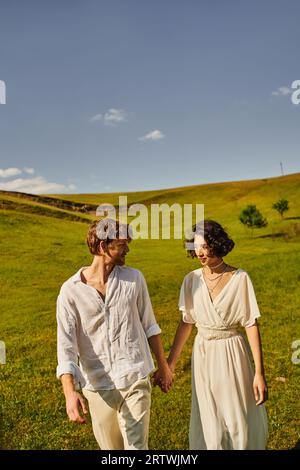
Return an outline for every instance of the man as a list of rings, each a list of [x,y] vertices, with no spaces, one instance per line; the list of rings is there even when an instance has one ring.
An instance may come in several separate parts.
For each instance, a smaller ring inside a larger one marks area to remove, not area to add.
[[[111,219],[91,223],[87,237],[87,242],[90,252],[94,256],[91,266],[81,268],[78,272],[62,285],[57,301],[58,343],[58,358],[57,377],[61,379],[66,402],[66,409],[70,420],[82,424],[86,422],[82,413],[87,414],[85,400],[79,392],[80,387],[88,401],[94,434],[101,449],[118,450],[132,450],[147,449],[151,398],[151,385],[149,377],[154,368],[149,344],[155,356],[158,368],[157,375],[164,392],[168,391],[172,383],[172,375],[165,358],[160,335],[161,330],[156,322],[144,277],[138,270],[125,266],[125,257],[129,251],[128,244],[131,240],[128,231],[128,226]]]

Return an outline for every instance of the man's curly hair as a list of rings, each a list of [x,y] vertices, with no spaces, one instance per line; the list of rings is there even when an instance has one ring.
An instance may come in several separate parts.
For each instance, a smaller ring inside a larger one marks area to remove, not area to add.
[[[226,256],[233,248],[235,244],[233,240],[229,237],[227,233],[224,229],[218,222],[211,220],[204,220],[203,228],[204,228],[203,236],[210,250],[210,254],[220,258]],[[195,250],[188,250],[188,255],[195,259],[196,255]],[[197,232],[197,228],[200,224],[194,224],[193,229],[194,234],[198,233]],[[190,243],[194,242],[194,236],[193,238],[184,241]]]
[[[101,241],[105,241],[108,245],[110,243],[115,239],[126,239],[131,240],[132,236],[130,226],[126,224],[120,223],[119,221],[111,219],[103,219],[101,220],[96,220],[91,223],[88,230],[86,241],[89,248],[91,254],[95,255],[99,255],[100,245]]]

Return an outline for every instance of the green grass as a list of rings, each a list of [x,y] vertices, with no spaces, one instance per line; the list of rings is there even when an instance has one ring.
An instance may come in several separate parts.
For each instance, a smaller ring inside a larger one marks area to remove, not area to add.
[[[61,386],[55,377],[56,349],[55,301],[61,284],[81,266],[88,264],[91,259],[85,246],[87,223],[68,218],[72,215],[88,219],[84,215],[43,206],[43,212],[37,212],[38,204],[13,201],[13,194],[9,200],[15,202],[14,206],[2,205],[0,211],[0,247],[2,255],[0,269],[1,292],[0,301],[0,339],[5,341],[7,349],[7,365],[0,365],[0,449],[97,449],[90,423],[82,428],[67,421]],[[299,287],[300,241],[293,226],[299,222],[300,174],[275,179],[202,186],[130,195],[130,202],[144,201],[153,202],[205,203],[206,216],[218,220],[228,228],[236,243],[235,249],[228,257],[229,263],[247,270],[253,279],[262,315],[260,322],[270,399],[267,403],[270,429],[269,449],[286,449],[295,447],[299,439],[299,409],[300,367],[291,363],[291,343],[300,337],[300,325],[299,318],[300,304]],[[177,306],[180,285],[185,274],[198,266],[198,262],[187,257],[180,240],[137,240],[132,242],[127,264],[142,270],[147,280],[155,312],[162,329],[165,348],[169,349],[180,317]],[[191,392],[190,373],[191,338],[179,361],[175,385],[169,395],[163,395],[157,387],[153,392],[150,438],[150,449],[187,449]],[[256,204],[270,222],[267,228],[256,230],[253,239],[237,220],[240,209],[250,203]],[[281,196],[289,200],[291,209],[284,220],[270,207]],[[91,195],[91,199],[85,201],[77,194],[77,202],[103,203],[100,196]],[[275,233],[286,233],[285,237],[274,237]],[[284,377],[286,381],[279,381],[277,377]]]

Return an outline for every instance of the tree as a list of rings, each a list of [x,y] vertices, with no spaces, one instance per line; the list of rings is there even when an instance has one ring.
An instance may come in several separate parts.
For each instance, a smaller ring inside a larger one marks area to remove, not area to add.
[[[252,236],[253,234],[253,229],[256,228],[261,228],[267,226],[268,223],[266,218],[263,217],[261,213],[256,207],[255,205],[249,205],[244,209],[243,209],[239,216],[239,218],[240,222],[250,229],[252,230]]]
[[[284,199],[281,199],[272,205],[272,208],[278,211],[281,216],[282,219],[283,217],[284,212],[288,211],[289,209],[288,203],[289,204],[288,200]]]

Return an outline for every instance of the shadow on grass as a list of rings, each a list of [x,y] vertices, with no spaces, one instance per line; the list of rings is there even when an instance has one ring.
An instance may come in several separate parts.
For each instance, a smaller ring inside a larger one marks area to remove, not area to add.
[[[298,440],[294,447],[293,447],[289,450],[300,450],[300,440]]]
[[[4,450],[4,446],[3,439],[4,439],[3,430],[4,426],[3,425],[3,416],[1,403],[3,403],[3,398],[1,394],[0,397],[0,402],[1,400],[0,407],[0,450]]]
[[[286,236],[286,233],[284,232],[277,232],[279,233],[274,233],[265,235],[261,235],[259,236],[253,237],[254,239],[269,238],[280,238]]]
[[[299,220],[300,218],[300,216],[295,216],[297,217],[285,217],[285,220]]]

